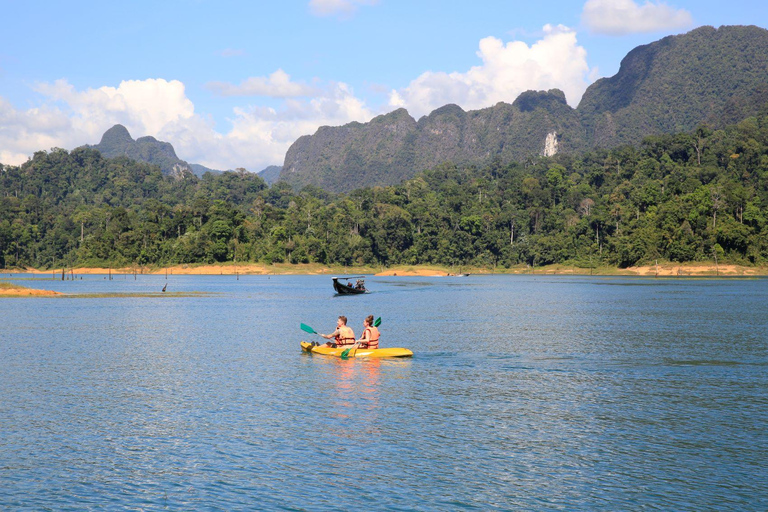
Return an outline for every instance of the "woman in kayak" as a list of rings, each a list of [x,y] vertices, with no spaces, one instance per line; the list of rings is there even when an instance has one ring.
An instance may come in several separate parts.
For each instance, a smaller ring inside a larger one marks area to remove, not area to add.
[[[355,335],[352,329],[346,325],[348,319],[344,316],[339,316],[337,322],[337,328],[332,334],[319,334],[326,339],[335,339],[334,343],[329,342],[325,345],[336,347],[341,347],[355,344]]]
[[[374,321],[374,317],[370,315],[364,319],[364,331],[362,336],[358,343],[360,343],[360,348],[377,349],[379,348],[379,342],[380,334],[378,329],[373,325]]]

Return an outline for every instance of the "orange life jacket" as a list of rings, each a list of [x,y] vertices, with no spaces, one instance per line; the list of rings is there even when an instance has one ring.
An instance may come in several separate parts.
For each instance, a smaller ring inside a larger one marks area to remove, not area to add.
[[[368,332],[368,341],[361,344],[361,346],[371,349],[378,349],[380,335],[379,330],[375,327],[371,326],[366,328],[363,335],[365,338],[365,333]]]
[[[354,345],[356,339],[353,331],[350,327],[346,326],[338,327],[339,334],[335,338],[336,346]]]

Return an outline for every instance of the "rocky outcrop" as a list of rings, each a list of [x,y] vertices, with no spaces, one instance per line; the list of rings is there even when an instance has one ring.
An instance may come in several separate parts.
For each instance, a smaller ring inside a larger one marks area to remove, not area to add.
[[[554,156],[558,151],[557,131],[546,134],[547,135],[544,146],[543,156],[548,157]]]
[[[128,131],[123,125],[117,124],[104,133],[99,144],[91,146],[85,146],[98,150],[105,158],[114,158],[120,156],[124,156],[131,159],[156,165],[165,173],[173,176],[179,179],[190,173],[201,176],[206,172],[220,173],[221,171],[213,170],[197,164],[190,164],[178,158],[173,147],[170,143],[158,140],[151,136],[145,136],[134,140]]]

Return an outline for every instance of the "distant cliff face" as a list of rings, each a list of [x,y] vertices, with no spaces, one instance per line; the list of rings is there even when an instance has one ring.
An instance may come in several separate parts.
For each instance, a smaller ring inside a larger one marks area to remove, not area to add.
[[[572,150],[584,148],[585,144],[578,131],[573,129],[578,123],[576,111],[567,105],[561,90],[526,94],[513,104],[500,103],[490,108],[467,112],[455,105],[447,105],[416,121],[403,108],[378,117],[366,124],[352,123],[339,127],[321,127],[314,135],[301,137],[288,150],[280,179],[298,187],[313,184],[332,191],[343,191],[370,185],[392,185],[411,177],[417,172],[447,161],[459,163],[474,163],[487,161],[497,156],[509,160],[543,153],[547,136],[551,132],[572,131],[575,135],[559,142]]]
[[[692,129],[704,122],[716,125],[734,117],[752,115],[763,109],[768,87],[768,31],[760,27],[702,27],[681,36],[672,36],[634,49],[625,57],[616,76],[599,80],[587,89],[577,109],[568,106],[561,90],[529,91],[522,94],[511,104],[503,103],[481,110],[466,112],[456,105],[447,105],[416,121],[403,108],[378,117],[367,123],[352,123],[339,127],[321,127],[314,135],[301,137],[288,149],[280,178],[297,187],[313,184],[332,191],[343,191],[365,186],[395,184],[442,162],[482,164],[494,158],[507,162],[538,155],[549,155],[640,142],[644,136]]]
[[[315,184],[327,189],[341,191],[356,188],[356,184],[366,181],[379,184],[391,179],[396,182],[412,175],[413,160],[416,156],[415,143],[416,122],[403,108],[388,114],[376,117],[366,124],[352,123],[339,127],[321,127],[314,135],[300,137],[289,149],[279,178],[299,187],[309,184]]]

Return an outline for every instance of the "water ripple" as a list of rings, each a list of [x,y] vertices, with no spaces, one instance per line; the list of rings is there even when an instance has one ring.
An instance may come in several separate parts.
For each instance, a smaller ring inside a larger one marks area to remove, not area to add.
[[[768,484],[762,475],[768,458],[766,376],[768,336],[765,280],[709,281],[470,276],[456,283],[436,278],[368,280],[377,292],[350,300],[334,299],[327,277],[173,277],[174,290],[207,294],[166,300],[150,297],[0,302],[4,325],[0,347],[0,508],[42,510],[255,510],[337,510],[360,509],[415,510],[701,510],[705,509],[762,510],[768,508]],[[300,321],[328,333],[340,313],[348,316],[358,335],[364,315],[382,316],[382,344],[414,349],[412,360],[343,360],[304,355],[298,349]],[[77,288],[89,293],[145,292],[157,289],[161,276],[142,276],[137,282],[82,281]]]

